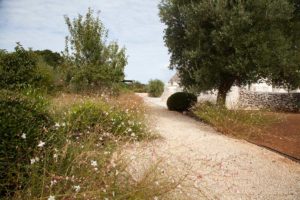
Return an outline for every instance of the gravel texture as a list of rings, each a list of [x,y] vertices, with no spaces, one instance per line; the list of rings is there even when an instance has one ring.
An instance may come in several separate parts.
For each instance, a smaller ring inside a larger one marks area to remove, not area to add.
[[[129,155],[131,159],[131,173],[138,179],[140,175],[137,172],[147,168],[151,164],[159,162],[162,170],[170,179],[184,177],[185,179],[175,192],[176,199],[250,199],[277,200],[275,199],[295,200],[300,199],[300,164],[290,160],[278,154],[261,147],[251,144],[245,141],[231,138],[220,134],[210,127],[189,117],[179,113],[168,111],[165,106],[165,103],[156,98],[150,98],[143,94],[139,94],[144,100],[149,107],[149,117],[154,130],[160,133],[163,139],[145,143],[139,143],[128,146]]]

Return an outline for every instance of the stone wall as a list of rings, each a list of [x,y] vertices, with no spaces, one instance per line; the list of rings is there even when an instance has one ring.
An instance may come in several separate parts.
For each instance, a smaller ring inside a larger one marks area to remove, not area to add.
[[[244,109],[268,109],[278,111],[299,112],[300,110],[300,93],[280,93],[258,92],[252,92],[244,90],[241,90],[240,93],[238,107]]]

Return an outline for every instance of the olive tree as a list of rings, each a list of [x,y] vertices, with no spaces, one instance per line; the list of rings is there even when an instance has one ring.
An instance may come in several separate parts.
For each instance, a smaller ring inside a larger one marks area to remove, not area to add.
[[[164,40],[171,56],[171,63],[170,68],[178,71],[181,80],[181,84],[188,90],[196,92],[215,89],[219,91],[217,101],[221,106],[225,104],[226,96],[228,92],[234,84],[241,86],[259,81],[264,80],[275,86],[282,86],[290,88],[298,87],[300,84],[300,59],[299,47],[297,44],[297,38],[300,34],[299,29],[299,18],[295,18],[295,13],[296,5],[289,0],[213,0],[163,0],[159,6],[161,20],[166,26]]]

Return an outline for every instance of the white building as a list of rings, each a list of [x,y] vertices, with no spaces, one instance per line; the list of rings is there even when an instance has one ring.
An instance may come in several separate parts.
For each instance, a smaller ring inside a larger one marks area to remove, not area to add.
[[[267,93],[272,94],[276,93],[280,94],[285,93],[300,93],[300,89],[292,91],[288,91],[283,88],[279,88],[273,87],[265,82],[261,82],[263,83],[257,83],[253,84],[243,87],[233,86],[230,91],[227,95],[226,102],[226,106],[231,109],[233,109],[239,107],[239,104],[241,91],[245,92],[254,93]],[[183,91],[182,90],[182,89],[179,85],[180,80],[177,74],[176,75],[171,78],[171,79],[165,87],[165,90],[162,96],[162,101],[167,101],[168,97],[177,92]],[[203,92],[198,96],[198,101],[209,101],[215,103],[217,99],[217,93],[216,89],[211,91]]]

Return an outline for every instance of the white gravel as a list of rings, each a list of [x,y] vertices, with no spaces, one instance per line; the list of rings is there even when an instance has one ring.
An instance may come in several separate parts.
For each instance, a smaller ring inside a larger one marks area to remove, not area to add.
[[[137,177],[140,175],[134,173],[145,168],[152,163],[162,160],[164,168],[170,176],[175,178],[188,176],[182,187],[185,195],[177,196],[177,199],[240,199],[248,199],[277,200],[275,199],[295,200],[300,199],[300,164],[290,160],[280,155],[242,140],[233,139],[217,133],[214,129],[202,123],[176,112],[171,112],[166,109],[165,104],[158,99],[148,97],[144,94],[139,94],[149,106],[149,111],[153,127],[159,132],[164,139],[142,144],[136,144],[129,147],[130,156],[134,158],[132,162],[133,169],[132,174]]]

